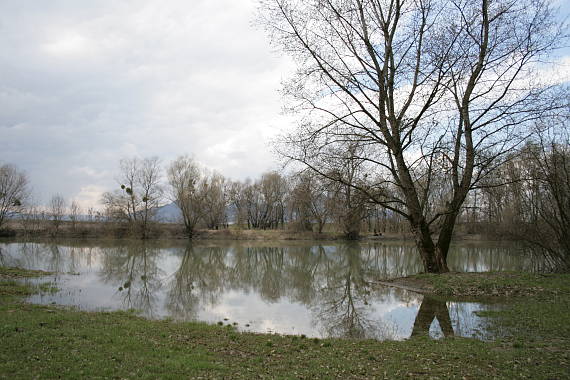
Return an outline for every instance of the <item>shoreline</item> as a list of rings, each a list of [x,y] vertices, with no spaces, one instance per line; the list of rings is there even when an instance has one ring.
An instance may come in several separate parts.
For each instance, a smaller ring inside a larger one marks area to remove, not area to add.
[[[510,273],[506,278],[520,289],[547,289],[533,293],[518,292],[505,311],[485,312],[491,324],[499,318],[516,335],[491,341],[481,341],[470,338],[452,337],[436,340],[421,336],[401,341],[380,341],[368,339],[339,338],[311,339],[301,336],[237,332],[232,326],[219,326],[196,322],[177,322],[169,320],[148,320],[128,312],[84,312],[72,308],[53,305],[36,305],[23,302],[22,298],[40,290],[15,280],[19,278],[40,277],[46,273],[0,267],[0,316],[4,322],[0,327],[3,343],[0,347],[0,374],[13,379],[40,378],[75,378],[88,377],[145,379],[160,378],[312,378],[349,378],[354,379],[389,378],[568,378],[570,367],[568,347],[570,330],[566,322],[570,303],[569,275],[533,276],[522,273]],[[469,285],[470,281],[459,274],[444,275],[460,284]],[[418,275],[422,281],[438,282],[426,275]],[[500,283],[500,277],[493,277],[493,282]],[[1,275],[7,271],[11,274],[7,277]]]
[[[564,289],[570,295],[570,286],[562,283],[570,278],[569,274],[549,273],[535,273],[506,271],[500,272],[449,272],[441,274],[429,274],[425,273],[374,282],[376,284],[420,293],[426,295],[452,297],[524,297],[532,296],[549,297],[557,295],[560,289]]]
[[[33,239],[81,239],[138,240],[142,241],[171,240],[204,241],[212,240],[245,241],[335,241],[358,242],[409,242],[414,243],[415,237],[409,233],[385,233],[377,236],[372,233],[362,233],[358,239],[347,239],[342,232],[327,231],[320,233],[308,231],[298,231],[286,229],[261,230],[257,229],[245,229],[233,227],[215,230],[207,229],[197,229],[191,239],[186,235],[182,226],[177,224],[155,224],[150,230],[149,236],[144,240],[128,229],[128,226],[115,223],[89,222],[79,222],[74,226],[69,222],[64,222],[57,231],[53,231],[47,223],[40,224],[32,229],[27,230],[12,221],[0,231],[0,238]],[[453,238],[453,242],[483,242],[512,243],[517,241],[504,237],[493,236],[482,234],[474,234],[456,233]]]

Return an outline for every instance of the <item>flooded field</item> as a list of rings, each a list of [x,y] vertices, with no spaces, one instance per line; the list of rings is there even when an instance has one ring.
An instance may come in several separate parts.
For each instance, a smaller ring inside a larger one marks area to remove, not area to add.
[[[349,244],[333,242],[206,242],[191,244],[178,241],[166,242],[116,241],[105,240],[46,242],[20,242],[4,240],[0,242],[0,264],[55,272],[48,279],[58,288],[58,292],[35,295],[27,300],[32,303],[71,305],[84,310],[132,310],[148,318],[168,318],[185,321],[202,321],[235,325],[239,330],[283,334],[303,334],[309,337],[349,337],[382,339],[406,339],[412,335],[427,334],[433,337],[456,335],[492,339],[496,329],[490,330],[487,319],[478,316],[478,312],[502,308],[501,299],[490,302],[462,302],[429,297],[414,292],[377,285],[375,281],[418,273],[421,269],[421,263],[413,245],[399,242],[366,242]],[[494,243],[463,243],[452,248],[449,260],[451,271],[474,271],[535,270],[539,263],[523,255],[516,247]]]

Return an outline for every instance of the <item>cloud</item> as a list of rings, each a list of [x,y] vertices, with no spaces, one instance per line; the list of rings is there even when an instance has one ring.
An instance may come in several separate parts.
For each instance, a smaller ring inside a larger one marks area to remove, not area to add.
[[[75,195],[74,200],[78,203],[82,210],[82,213],[87,213],[87,210],[94,205],[98,204],[101,198],[102,193],[109,190],[105,188],[93,185],[88,185],[80,188],[79,192]]]
[[[540,78],[547,84],[553,85],[566,83],[570,83],[570,55],[560,57],[551,64],[544,67],[539,67],[537,75]]]
[[[158,1],[154,0],[94,1],[58,0],[43,1],[21,0],[3,0],[0,5],[0,134],[2,138],[1,161],[14,163],[28,173],[39,198],[45,202],[56,192],[70,198],[98,200],[95,192],[114,188],[119,158],[131,156],[159,156],[164,164],[182,154],[192,154],[205,165],[235,179],[258,176],[264,171],[277,167],[269,143],[276,134],[294,124],[291,118],[281,115],[280,81],[292,71],[291,60],[274,54],[263,31],[251,27],[256,5],[256,0],[180,0]],[[551,74],[568,77],[568,65],[561,73]]]
[[[14,163],[28,172],[36,190],[45,202],[53,193],[61,193],[67,198],[81,198],[84,204],[99,198],[93,194],[113,187],[119,159],[126,156],[160,156],[165,164],[180,154],[190,153],[207,166],[235,179],[253,176],[276,166],[267,142],[280,130],[292,124],[291,120],[281,115],[280,80],[291,67],[291,62],[272,53],[263,31],[250,27],[255,5],[255,0],[191,1],[175,0],[164,2],[147,0],[82,2],[59,0],[44,2],[9,0],[0,4],[0,105],[0,132],[4,138],[0,160]]]

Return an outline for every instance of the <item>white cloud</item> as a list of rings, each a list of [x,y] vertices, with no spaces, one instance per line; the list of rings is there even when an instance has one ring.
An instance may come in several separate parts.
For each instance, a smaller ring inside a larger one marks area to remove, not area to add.
[[[89,41],[84,37],[82,35],[72,31],[63,35],[59,37],[54,41],[47,43],[43,45],[43,49],[49,54],[57,56],[66,56],[87,51],[89,47]]]
[[[81,188],[74,198],[81,208],[83,213],[86,213],[88,208],[93,206],[99,204],[102,194],[109,189],[94,185],[88,185]]]
[[[547,84],[553,85],[568,82],[570,82],[570,55],[566,56],[562,56],[551,64],[548,65],[543,68],[539,68],[537,76],[541,78]]]
[[[269,142],[281,130],[293,125],[292,119],[281,115],[280,81],[292,68],[291,60],[274,54],[263,31],[251,27],[256,0],[172,0],[168,1],[144,0],[103,0],[92,2],[69,0],[34,1],[30,0],[3,0],[0,4],[0,131],[3,140],[0,161],[13,162],[29,174],[40,199],[47,200],[53,193],[61,193],[69,199],[99,200],[90,189],[112,189],[119,158],[126,156],[159,156],[164,164],[182,154],[192,154],[205,165],[235,179],[257,176],[266,170],[277,167]],[[568,66],[563,67],[561,76],[568,77]]]
[[[69,198],[81,199],[82,205],[99,199],[95,192],[114,187],[114,174],[120,158],[126,156],[160,156],[165,163],[181,154],[190,153],[207,166],[233,178],[256,176],[275,165],[268,142],[279,130],[293,123],[281,114],[280,79],[291,66],[289,61],[272,53],[263,31],[251,27],[255,0],[191,1],[175,0],[167,2],[148,0],[81,2],[61,0],[40,3],[24,0],[7,0],[0,4],[0,102],[0,131],[4,141],[0,160],[12,162],[28,172],[36,190],[44,201],[57,192]]]

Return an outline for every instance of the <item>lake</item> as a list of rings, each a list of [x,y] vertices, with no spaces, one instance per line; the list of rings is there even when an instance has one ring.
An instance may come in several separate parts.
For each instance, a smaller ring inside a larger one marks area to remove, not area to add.
[[[71,305],[83,310],[129,310],[148,318],[170,318],[177,321],[199,321],[234,325],[239,331],[305,335],[309,337],[343,337],[404,340],[413,335],[427,334],[435,338],[454,335],[493,339],[497,329],[490,329],[488,319],[477,316],[480,311],[497,310],[504,306],[504,300],[469,302],[428,297],[414,292],[380,285],[375,282],[385,279],[410,275],[422,271],[421,263],[412,243],[384,241],[351,243],[311,241],[307,242],[253,242],[235,241],[213,242],[158,241],[152,242],[110,240],[36,242],[0,240],[0,265],[55,272],[51,277],[31,281],[52,282],[59,290],[53,293],[39,293],[28,298],[29,303]],[[539,264],[512,245],[497,243],[461,243],[453,246],[448,259],[451,271],[535,271]]]

